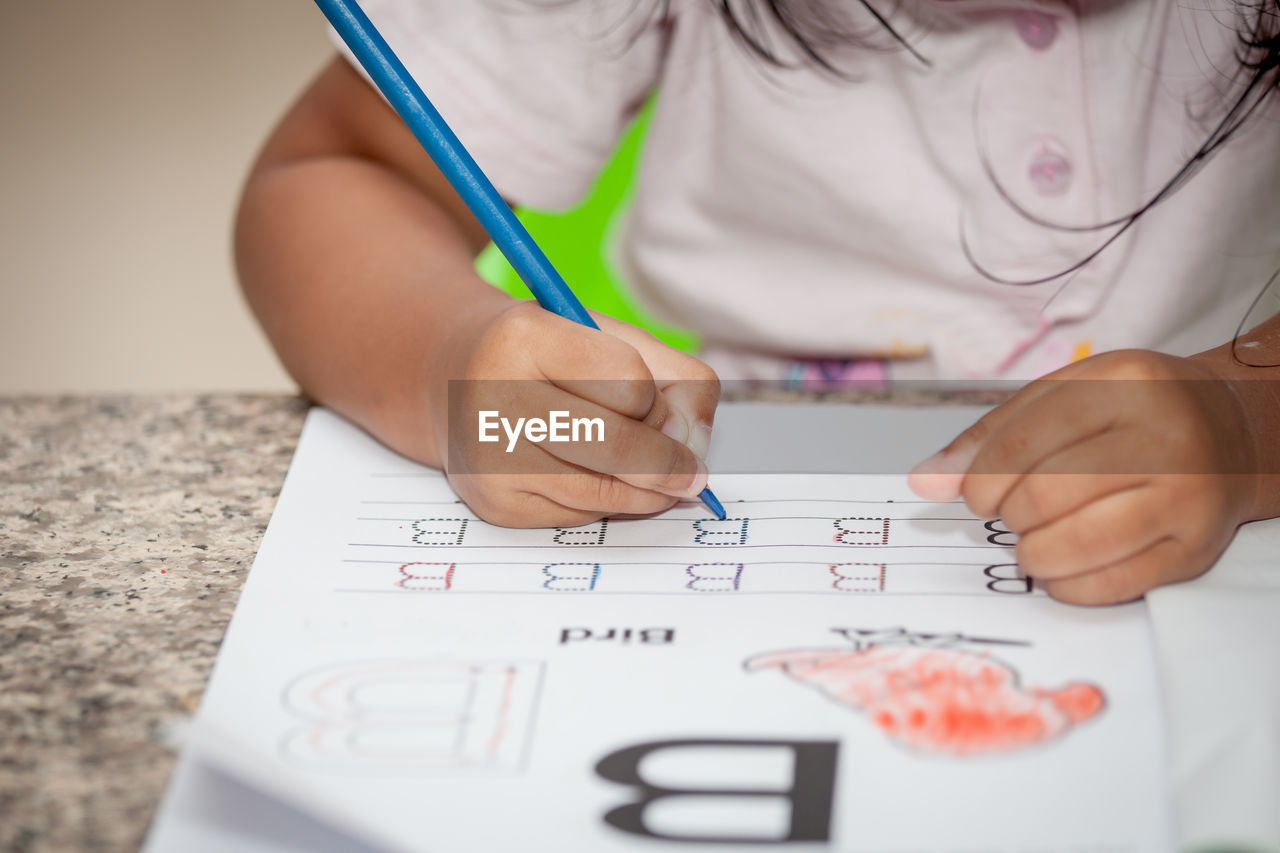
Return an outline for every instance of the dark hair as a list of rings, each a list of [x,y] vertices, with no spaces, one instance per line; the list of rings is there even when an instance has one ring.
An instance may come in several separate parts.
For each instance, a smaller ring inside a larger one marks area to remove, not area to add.
[[[866,43],[868,33],[849,23],[847,8],[850,3],[837,0],[709,0],[740,43],[752,53],[772,66],[784,68],[794,65],[775,41],[778,35],[808,62],[834,74],[842,75],[838,60],[832,58],[832,52],[841,46]],[[1277,69],[1280,65],[1280,0],[1237,0],[1240,67],[1234,80],[1247,74],[1246,92],[1277,88]],[[856,1],[897,44],[925,63],[929,64],[888,21],[884,13],[869,0]],[[658,0],[662,15],[668,12],[672,0]],[[888,0],[895,7],[898,0]]]
[[[1100,223],[1073,227],[1047,221],[1021,206],[1000,185],[992,168],[984,161],[988,179],[1015,212],[1034,223],[1057,231],[1101,234],[1097,245],[1059,272],[1032,279],[1010,279],[992,272],[975,257],[961,228],[960,240],[966,259],[981,276],[993,282],[1023,286],[1052,282],[1083,268],[1115,242],[1154,207],[1169,197],[1201,170],[1214,153],[1234,136],[1280,85],[1280,0],[1236,0],[1238,46],[1234,54],[1238,64],[1228,75],[1228,106],[1198,147],[1158,190],[1128,213]],[[852,44],[868,45],[868,34],[850,27],[840,13],[851,5],[837,0],[711,0],[740,44],[774,68],[791,68],[797,63],[786,56],[799,55],[801,61],[838,76],[844,76],[834,55],[836,48]],[[868,0],[857,0],[887,34],[924,64],[929,64]],[[1258,301],[1280,276],[1278,269],[1258,295]],[[670,0],[660,0],[664,13]],[[783,46],[776,44],[781,34]]]
[[[988,270],[975,258],[961,232],[962,248],[971,267],[990,281],[1013,285],[1034,285],[1059,280],[1084,267],[1115,242],[1152,208],[1164,201],[1201,170],[1215,152],[1226,144],[1280,87],[1280,0],[1236,0],[1237,26],[1237,67],[1227,74],[1225,110],[1181,167],[1150,197],[1128,213],[1094,225],[1071,227],[1043,220],[1019,205],[1000,185],[986,161],[987,175],[1008,204],[1024,218],[1049,229],[1089,233],[1116,229],[1076,262],[1053,274],[1030,280],[1007,279]],[[850,0],[710,0],[740,45],[771,67],[784,69],[807,64],[839,77],[846,77],[834,53],[849,45],[885,47],[883,38],[877,43],[871,39],[877,29],[925,65],[931,64],[887,21],[887,14],[872,4],[880,0],[856,0],[877,25],[869,32],[849,23]],[[1255,307],[1274,286],[1280,286],[1280,268],[1263,287],[1235,333],[1238,341]],[[665,18],[672,0],[658,0],[651,12]],[[1254,364],[1241,358],[1233,349],[1233,357],[1242,364]],[[895,5],[899,0],[883,0]]]
[[[775,67],[787,67],[790,63],[783,58],[785,51],[775,45],[771,29],[780,30],[783,39],[808,62],[838,76],[844,76],[837,62],[829,57],[834,49],[851,44],[869,45],[870,32],[847,21],[847,10],[840,4],[819,0],[711,0],[734,35],[749,51]],[[894,42],[924,64],[931,65],[888,21],[884,14],[868,0],[858,0],[859,4]]]
[[[1172,194],[1203,167],[1212,154],[1225,145],[1280,85],[1280,0],[1237,0],[1238,26],[1237,68],[1231,73],[1227,90],[1233,92],[1224,114],[1184,164],[1152,196],[1130,212],[1110,220],[1083,227],[1067,227],[1043,220],[1022,208],[1001,189],[1007,203],[1027,219],[1048,228],[1067,231],[1098,232],[1115,228],[1096,248],[1070,266],[1054,274],[1032,280],[1007,280],[984,268],[963,245],[969,261],[978,272],[992,281],[1018,285],[1040,284],[1059,279],[1085,266],[1134,225],[1143,215]],[[851,44],[868,45],[868,33],[851,25],[847,18],[849,3],[838,0],[710,0],[737,40],[752,54],[777,69],[796,66],[791,56],[834,75],[845,77],[834,54],[837,49]],[[895,42],[925,64],[929,64],[868,0],[857,1]],[[671,0],[660,0],[661,11],[665,15]]]
[[[931,64],[888,21],[884,14],[868,0],[856,0],[873,21],[873,26],[853,23],[849,18],[849,4],[825,0],[710,0],[737,41],[752,54],[774,68],[783,69],[806,63],[838,77],[846,76],[831,55],[837,49],[851,45],[875,46],[870,37],[877,32],[887,33],[895,44],[926,65]],[[646,20],[663,19],[669,15],[672,0],[656,0],[649,8]],[[631,6],[632,11],[644,0],[635,0]],[[799,54],[799,62],[789,57]],[[888,0],[895,6],[899,0]]]

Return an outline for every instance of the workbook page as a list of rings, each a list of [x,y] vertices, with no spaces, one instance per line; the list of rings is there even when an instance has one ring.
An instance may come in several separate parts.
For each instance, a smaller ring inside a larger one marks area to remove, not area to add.
[[[962,504],[920,501],[897,474],[712,473],[729,518],[717,521],[700,504],[685,503],[652,519],[609,519],[577,528],[514,530],[486,525],[457,500],[442,475],[401,459],[326,410],[310,415],[283,493],[235,614],[193,732],[192,756],[373,848],[434,851],[703,850],[769,843],[844,851],[1021,851],[1110,853],[1171,850],[1162,747],[1164,733],[1144,604],[1090,610],[1057,604],[1019,574],[1013,537],[998,521],[975,519]],[[158,851],[199,836],[171,798],[148,845]],[[726,406],[717,430],[752,430],[748,407]]]

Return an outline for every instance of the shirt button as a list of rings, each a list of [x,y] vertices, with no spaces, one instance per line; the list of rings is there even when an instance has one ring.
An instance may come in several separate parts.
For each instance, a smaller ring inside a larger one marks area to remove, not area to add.
[[[1056,195],[1065,192],[1070,184],[1073,170],[1070,162],[1064,155],[1050,147],[1042,146],[1032,159],[1028,173],[1031,182],[1040,193],[1046,195]]]
[[[1019,10],[1013,14],[1014,25],[1022,40],[1031,48],[1038,51],[1046,50],[1055,40],[1057,33],[1057,26],[1056,19],[1052,16],[1041,12],[1028,10]]]

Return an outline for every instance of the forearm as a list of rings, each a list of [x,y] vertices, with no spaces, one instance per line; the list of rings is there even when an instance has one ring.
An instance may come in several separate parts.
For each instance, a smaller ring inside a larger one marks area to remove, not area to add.
[[[1236,359],[1232,342],[1191,357],[1231,384],[1242,409],[1249,433],[1247,439],[1253,459],[1253,469],[1258,472],[1256,493],[1249,519],[1280,517],[1280,315],[1276,315],[1246,335],[1249,348],[1240,350],[1250,363],[1246,364]]]
[[[241,283],[248,300],[287,369],[307,394],[357,422],[389,446],[418,460],[440,466],[432,398],[439,399],[440,369],[450,336],[479,313],[500,311],[510,300],[477,278],[472,261],[487,237],[394,113],[345,62],[336,59],[299,99],[267,142],[246,184],[236,225],[235,250]]]
[[[414,458],[439,466],[427,393],[449,332],[471,311],[504,302],[507,298],[478,279],[473,269],[473,251],[446,214],[405,181],[379,165],[347,156],[304,160],[272,166],[255,175],[246,191],[237,229],[237,259],[242,285],[249,301],[286,368],[308,395],[354,420],[390,446]]]

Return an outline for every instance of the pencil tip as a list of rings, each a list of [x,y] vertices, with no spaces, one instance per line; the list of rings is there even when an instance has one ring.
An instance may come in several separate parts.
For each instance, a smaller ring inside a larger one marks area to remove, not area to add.
[[[719,520],[725,520],[728,516],[721,503],[709,488],[704,488],[698,496],[706,506]]]

